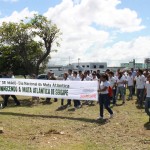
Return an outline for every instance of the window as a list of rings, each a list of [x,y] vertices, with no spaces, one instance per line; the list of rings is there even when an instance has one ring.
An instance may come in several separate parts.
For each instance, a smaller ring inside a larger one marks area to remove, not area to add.
[[[96,68],[96,65],[93,65],[93,68]]]
[[[104,68],[104,65],[99,65],[99,68]]]
[[[87,68],[89,68],[89,65],[87,65]]]
[[[86,66],[82,65],[83,68]]]

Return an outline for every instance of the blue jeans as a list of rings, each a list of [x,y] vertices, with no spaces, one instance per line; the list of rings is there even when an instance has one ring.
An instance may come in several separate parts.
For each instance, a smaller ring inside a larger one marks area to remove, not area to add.
[[[120,93],[122,100],[125,101],[125,87],[121,86],[122,87],[117,87],[116,96],[116,101],[117,101],[119,93]]]
[[[108,94],[100,94],[99,97],[100,113],[100,117],[103,117],[104,109],[104,105],[105,107],[105,109],[111,114],[113,114],[113,112],[109,106],[109,98]]]
[[[132,97],[133,93],[132,95],[133,90],[133,86],[128,86],[129,92],[129,98],[133,98]]]

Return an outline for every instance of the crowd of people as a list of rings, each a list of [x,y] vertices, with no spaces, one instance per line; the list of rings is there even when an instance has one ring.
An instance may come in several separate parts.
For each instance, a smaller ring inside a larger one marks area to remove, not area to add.
[[[109,112],[110,116],[110,118],[112,118],[114,114],[112,109],[109,105],[116,106],[118,105],[118,99],[122,99],[122,103],[121,106],[125,104],[127,100],[132,100],[134,95],[138,98],[137,99],[136,103],[138,107],[143,107],[145,106],[145,102],[150,101],[150,73],[148,69],[140,70],[142,69],[135,70],[132,68],[129,70],[121,70],[119,69],[115,72],[112,71],[108,69],[104,73],[100,73],[100,70],[94,71],[74,71],[70,69],[63,75],[63,80],[68,81],[97,81],[99,86],[98,93],[99,96],[97,104],[98,103],[100,107],[100,111],[99,115],[97,119],[103,119],[104,117],[104,108]],[[58,108],[62,108],[65,106],[70,107],[72,102],[75,110],[81,108],[83,104],[89,105],[93,104],[93,101],[87,101],[73,100],[69,99],[67,100],[67,104],[64,104],[64,99],[61,99],[61,106]],[[14,100],[17,106],[21,105],[20,104],[20,103],[15,95],[3,95],[2,98],[4,99],[4,103],[2,104],[2,108],[5,108],[7,105],[8,98],[11,96]],[[47,80],[57,80],[53,72],[49,71],[47,74]],[[3,78],[12,78],[12,72],[8,72],[7,76],[3,76]],[[51,98],[47,97],[45,100],[46,104],[51,102]],[[39,97],[32,97],[32,100],[38,100],[39,102]],[[31,77],[32,79],[36,79],[36,75],[32,75]],[[58,102],[57,98],[54,98],[54,102]],[[125,93],[128,88],[128,94]]]

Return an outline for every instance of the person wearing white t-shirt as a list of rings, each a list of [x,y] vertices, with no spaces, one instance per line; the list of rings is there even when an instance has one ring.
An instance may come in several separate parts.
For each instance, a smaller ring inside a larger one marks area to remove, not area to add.
[[[109,78],[110,86],[112,90],[112,95],[113,105],[117,104],[116,103],[116,97],[115,99],[116,93],[116,77],[115,79],[114,74],[111,70],[109,73]]]
[[[149,98],[150,100],[150,73],[147,77],[147,80],[145,86],[145,92],[146,98]]]
[[[67,76],[68,80],[73,81],[73,78],[72,69],[69,69],[68,72],[68,78]],[[71,99],[68,99],[67,102],[68,106],[71,106]]]
[[[148,115],[150,112],[150,74],[147,75],[147,80],[145,86],[145,94],[146,98],[145,103],[145,111]]]
[[[71,81],[81,81],[81,80],[77,75],[77,71],[74,71],[73,74],[73,80]],[[74,107],[77,108],[81,108],[81,104],[80,100],[74,100]]]
[[[86,70],[84,73],[85,80],[88,81],[92,81],[92,77],[89,76]]]
[[[100,93],[99,96],[100,113],[100,116],[96,119],[103,119],[104,108],[105,106],[105,109],[109,112],[110,116],[111,119],[113,116],[113,112],[109,106],[110,101],[109,103],[108,86],[109,88],[110,84],[108,81],[108,76],[105,74],[101,76],[100,80],[101,80],[98,92]]]
[[[92,73],[92,81],[98,81],[98,79],[96,75],[96,73]]]
[[[144,77],[143,72],[140,68],[137,72],[137,76],[135,77],[136,81],[137,95],[137,102],[139,107],[142,107],[143,105],[144,95],[145,81],[145,75]]]
[[[70,81],[68,77],[68,73],[64,73],[63,76],[63,81]],[[64,107],[64,99],[61,99],[61,106],[58,108],[60,109]],[[66,106],[69,107],[70,107],[71,103],[71,100],[69,99],[68,98]]]
[[[72,71],[70,68],[68,71],[68,77],[71,82],[73,80],[73,76]]]
[[[120,93],[121,97],[123,101],[122,104],[126,103],[125,102],[125,90],[124,92],[125,88],[124,86],[125,82],[125,79],[122,73],[123,72],[118,72],[118,77],[116,81],[117,86],[116,97],[116,101],[117,101],[119,93]]]
[[[133,93],[132,95],[133,91],[134,79],[133,75],[132,77],[132,72],[130,70],[128,73],[127,80],[127,84],[129,92],[128,100],[132,99]]]

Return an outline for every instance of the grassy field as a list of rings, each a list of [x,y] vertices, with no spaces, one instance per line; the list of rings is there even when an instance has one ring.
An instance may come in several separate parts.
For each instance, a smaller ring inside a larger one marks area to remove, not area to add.
[[[150,150],[150,127],[149,118],[143,109],[139,109],[136,107],[135,100],[127,101],[125,105],[113,107],[114,114],[115,112],[114,118],[110,119],[106,119],[103,121],[95,121],[99,113],[99,105],[95,102],[94,106],[83,105],[83,107],[74,111],[72,107],[61,110],[56,109],[60,106],[60,101],[56,102],[52,100],[52,104],[44,104],[44,100],[40,99],[40,104],[34,105],[31,101],[31,97],[23,97],[17,96],[21,103],[21,106],[17,107],[13,106],[14,102],[10,99],[8,107],[0,110],[0,125],[3,129],[3,133],[0,134],[0,150]],[[108,114],[105,109],[105,117],[108,118]]]

